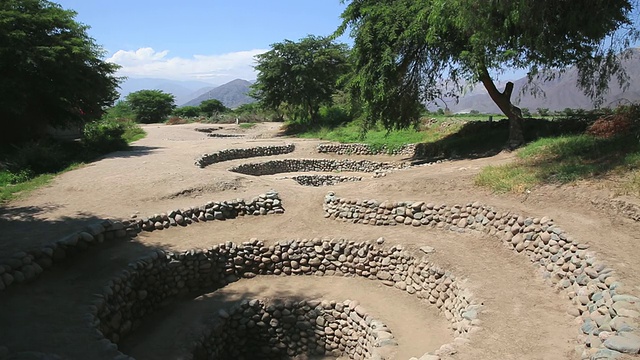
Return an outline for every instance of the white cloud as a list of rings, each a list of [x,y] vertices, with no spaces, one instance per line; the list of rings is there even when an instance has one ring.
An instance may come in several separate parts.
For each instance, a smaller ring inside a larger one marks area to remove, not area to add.
[[[169,57],[169,50],[156,51],[152,48],[141,48],[134,51],[119,50],[106,60],[121,66],[117,74],[122,76],[163,78],[177,80],[198,80],[221,84],[239,78],[250,80],[255,78],[256,74],[254,68],[254,56],[263,53],[269,50],[257,49],[217,55],[195,55],[191,58]]]

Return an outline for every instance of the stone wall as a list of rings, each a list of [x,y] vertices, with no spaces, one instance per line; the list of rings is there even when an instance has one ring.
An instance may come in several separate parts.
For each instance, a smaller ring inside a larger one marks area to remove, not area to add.
[[[349,177],[345,176],[329,175],[301,175],[292,177],[292,179],[301,185],[306,186],[314,186],[314,187],[335,185],[339,183],[346,182],[350,182],[361,181],[363,177],[353,176]]]
[[[0,260],[0,291],[13,284],[27,282],[33,280],[42,273],[44,269],[75,255],[91,246],[107,241],[132,237],[136,236],[140,231],[149,231],[160,230],[175,226],[186,226],[191,223],[203,221],[232,219],[238,216],[253,215],[279,214],[284,212],[278,193],[273,190],[255,197],[249,203],[242,199],[218,202],[211,201],[202,206],[171,210],[166,213],[156,214],[147,217],[123,221],[111,220],[103,220],[90,225],[81,230],[55,242],[33,250],[16,252],[9,257]]]
[[[415,155],[416,151],[416,144],[407,144],[393,150],[389,150],[388,146],[374,147],[368,144],[354,143],[330,143],[328,144],[321,144],[317,146],[317,151],[320,153],[335,153],[339,155],[374,155],[383,154],[409,156],[411,157]]]
[[[217,138],[238,138],[243,137],[246,135],[240,134],[226,134],[212,133],[208,133],[207,135],[208,137]]]
[[[216,163],[237,159],[285,154],[293,152],[295,149],[295,144],[286,144],[288,145],[276,146],[267,146],[248,148],[227,149],[211,154],[204,154],[195,161],[195,165],[203,168],[209,165]]]
[[[269,246],[258,240],[253,240],[239,244],[227,242],[205,250],[194,250],[176,254],[157,251],[129,265],[130,269],[117,276],[104,287],[104,292],[96,301],[91,310],[91,324],[96,327],[99,334],[116,343],[139,325],[146,315],[155,311],[169,300],[184,294],[210,292],[242,278],[252,278],[258,275],[356,276],[376,281],[426,300],[437,307],[450,322],[454,335],[463,342],[474,327],[479,308],[462,281],[424,258],[417,258],[398,245],[386,249],[367,242],[355,242],[342,239],[313,239],[308,240],[288,240]],[[337,344],[352,344],[348,338],[336,340],[327,336],[328,331],[325,326],[323,341],[332,341]],[[336,349],[330,344],[328,348],[314,347],[318,351],[332,353]],[[376,349],[369,348],[365,350],[367,342],[363,342],[362,354],[371,353]],[[211,345],[207,353],[220,348]],[[451,345],[443,345],[444,351],[448,351]]]
[[[356,172],[379,173],[411,167],[409,163],[403,162],[395,163],[364,160],[351,160],[347,159],[341,160],[319,159],[279,159],[260,163],[252,163],[244,164],[231,168],[230,171],[254,176],[271,175],[279,173],[296,172],[332,172],[336,171],[343,172]]]
[[[549,217],[533,218],[509,212],[501,212],[477,202],[450,206],[423,202],[380,202],[373,200],[348,200],[337,197],[331,191],[324,199],[325,217],[343,221],[368,225],[389,226],[404,225],[418,227],[424,226],[460,232],[472,230],[484,232],[498,237],[504,245],[516,252],[527,256],[538,268],[542,276],[557,289],[563,291],[572,302],[567,312],[581,320],[580,338],[587,348],[581,347],[580,351],[582,358],[603,358],[624,353],[638,354],[640,350],[640,299],[624,293],[622,284],[618,281],[612,269],[596,259],[595,253],[588,251],[589,246],[573,239],[554,223]]]
[[[322,355],[327,354],[337,357],[347,353],[351,359],[383,359],[392,354],[397,344],[390,330],[380,321],[375,319],[356,301],[346,300],[342,302],[323,300],[304,300],[295,302],[287,300],[270,300],[266,303],[258,299],[245,301],[228,311],[220,310],[219,317],[211,329],[205,332],[202,342],[198,342],[193,354],[195,360],[231,358],[236,359],[255,359],[259,353],[259,358],[278,360],[305,354],[312,355]]]

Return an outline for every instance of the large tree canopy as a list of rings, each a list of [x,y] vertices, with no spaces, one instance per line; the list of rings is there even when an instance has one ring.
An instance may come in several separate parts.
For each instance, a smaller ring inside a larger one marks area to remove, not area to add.
[[[597,102],[606,91],[611,75],[617,75],[621,84],[625,82],[625,75],[619,65],[620,54],[638,35],[631,18],[635,3],[627,0],[592,1],[588,0],[538,0],[534,1],[486,0],[351,0],[342,15],[343,23],[336,33],[341,34],[349,29],[354,41],[353,53],[356,70],[350,85],[353,95],[365,101],[368,124],[380,120],[389,128],[406,126],[416,120],[423,103],[441,96],[443,82],[456,85],[454,90],[464,83],[482,82],[493,100],[510,120],[510,146],[519,146],[524,140],[522,130],[522,114],[511,102],[512,83],[508,83],[503,92],[497,89],[491,74],[507,69],[527,69],[530,78],[554,76],[571,64],[579,68],[579,85]]]
[[[323,37],[309,36],[297,42],[287,40],[271,45],[271,50],[263,54],[256,56],[257,62],[255,68],[258,72],[256,83],[252,87],[252,96],[259,100],[261,106],[270,109],[277,110],[282,106],[289,107],[294,117],[313,121],[317,119],[319,109],[321,105],[329,104],[336,89],[338,79],[348,71],[347,59],[348,49],[346,45],[334,43],[331,39]]]
[[[160,90],[141,90],[129,94],[126,96],[126,100],[133,112],[135,113],[136,121],[143,123],[155,123],[164,121],[173,111],[176,108],[174,95],[166,93]]]
[[[41,0],[1,0],[0,5],[0,118],[3,124],[2,140],[10,143],[41,135],[47,125],[62,126],[72,123],[83,123],[100,117],[105,107],[111,105],[117,98],[116,90],[119,80],[113,76],[119,66],[102,61],[103,51],[87,33],[88,27],[73,20],[76,13],[49,1]],[[10,126],[17,123],[21,126]]]

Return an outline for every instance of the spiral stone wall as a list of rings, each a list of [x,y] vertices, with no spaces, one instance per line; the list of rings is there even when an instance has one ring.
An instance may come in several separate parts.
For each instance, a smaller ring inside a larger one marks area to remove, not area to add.
[[[363,177],[353,176],[349,177],[345,176],[329,175],[301,175],[292,177],[292,179],[301,185],[306,186],[314,186],[314,187],[335,185],[339,183],[346,182],[350,182],[361,181]]]
[[[426,300],[437,307],[450,322],[455,336],[464,340],[473,329],[480,308],[462,282],[453,275],[423,258],[418,259],[399,245],[387,249],[378,247],[369,242],[356,242],[339,239],[316,239],[307,240],[288,240],[269,246],[258,240],[254,240],[240,244],[226,242],[205,250],[193,250],[177,254],[155,251],[148,256],[130,264],[130,268],[105,285],[103,294],[97,299],[91,311],[92,323],[100,334],[115,343],[139,326],[146,315],[158,310],[161,305],[183,294],[210,292],[243,278],[252,278],[259,275],[355,276],[377,281]],[[366,342],[360,344],[363,354],[375,352]],[[219,348],[210,340],[201,345],[209,344],[208,354]],[[343,342],[341,337],[336,344],[352,344],[348,334]],[[334,346],[324,347],[325,353],[334,353]],[[325,326],[324,339],[334,339],[326,336],[328,331]],[[372,341],[374,347],[383,344]],[[390,345],[395,342],[383,342]]]
[[[383,359],[392,354],[397,344],[390,330],[380,321],[375,319],[356,301],[346,300],[342,302],[323,300],[304,300],[300,301],[272,300],[266,303],[257,299],[244,301],[230,311],[220,310],[218,319],[212,327],[204,333],[202,341],[197,341],[193,356],[195,360],[206,359],[256,359],[277,360],[305,354],[310,356],[328,354],[336,357],[346,354],[352,359]]]
[[[134,237],[141,231],[148,231],[161,230],[171,227],[184,226],[197,222],[232,219],[239,216],[254,215],[280,214],[284,212],[278,193],[273,190],[260,195],[247,202],[242,199],[235,199],[221,202],[211,201],[201,206],[170,210],[166,213],[154,214],[147,217],[121,221],[111,220],[99,221],[86,227],[82,230],[38,249],[16,252],[9,257],[0,260],[0,291],[14,284],[26,282],[33,280],[54,263],[61,262],[85,250],[91,246],[107,241]]]
[[[508,212],[501,212],[477,202],[451,206],[422,202],[380,202],[373,200],[349,200],[337,197],[331,192],[324,198],[325,217],[342,221],[368,225],[389,226],[407,225],[417,227],[426,226],[460,232],[471,230],[484,232],[500,238],[505,246],[528,257],[538,268],[544,279],[566,294],[572,303],[567,313],[581,319],[580,338],[587,348],[581,347],[580,352],[583,357],[596,359],[616,357],[622,353],[635,354],[640,353],[640,299],[624,293],[622,284],[618,281],[612,269],[596,259],[595,254],[587,250],[588,246],[571,238],[548,217],[534,218]]]
[[[216,163],[237,159],[285,154],[293,152],[295,149],[295,144],[286,144],[288,145],[276,146],[264,146],[248,148],[227,149],[211,154],[204,154],[195,161],[195,165],[203,168],[209,165]]]
[[[231,171],[248,175],[259,176],[290,172],[331,172],[335,171],[348,172],[365,172],[369,173],[384,172],[408,168],[411,164],[404,162],[394,163],[363,160],[353,160],[307,159],[279,159],[260,163],[252,163],[244,164],[228,169]]]
[[[341,143],[334,143],[330,144],[321,144],[317,146],[317,151],[320,153],[335,153],[339,155],[372,155],[385,154],[394,155],[415,156],[417,144],[410,144],[404,145],[396,149],[390,150],[386,145],[381,147],[374,147],[368,144],[354,143],[347,144]]]

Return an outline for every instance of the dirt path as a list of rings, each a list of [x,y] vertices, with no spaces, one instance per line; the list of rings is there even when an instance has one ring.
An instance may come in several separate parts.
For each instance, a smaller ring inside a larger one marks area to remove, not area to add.
[[[157,247],[176,251],[204,247],[224,241],[245,241],[254,236],[269,242],[293,238],[336,237],[357,240],[375,240],[382,235],[386,245],[403,244],[411,249],[426,245],[436,247],[432,260],[467,280],[476,296],[484,301],[485,309],[481,316],[483,330],[473,336],[470,344],[459,349],[454,359],[573,359],[577,324],[564,312],[569,303],[540,280],[528,260],[502,248],[495,239],[475,234],[454,234],[442,231],[402,226],[387,228],[348,224],[325,219],[322,208],[323,197],[330,189],[342,197],[387,200],[424,200],[439,203],[465,203],[477,200],[503,210],[511,210],[534,216],[549,215],[574,238],[590,244],[600,258],[612,266],[633,294],[640,295],[640,269],[637,222],[600,211],[588,201],[590,194],[602,197],[602,190],[590,190],[589,186],[537,189],[527,196],[498,195],[473,186],[473,177],[481,167],[512,161],[509,153],[489,158],[448,162],[394,172],[383,178],[373,179],[365,173],[362,181],[322,188],[304,187],[280,175],[256,177],[231,173],[226,170],[236,164],[268,160],[264,158],[223,162],[199,170],[193,163],[197,156],[226,148],[295,143],[296,152],[269,158],[343,158],[333,155],[315,153],[318,141],[274,138],[280,124],[261,124],[249,130],[241,130],[233,125],[223,125],[222,133],[245,133],[246,138],[209,138],[193,129],[202,125],[146,125],[148,136],[135,144],[131,151],[115,153],[99,161],[60,176],[50,185],[0,210],[0,257],[55,240],[91,221],[101,218],[127,218],[133,214],[146,215],[203,203],[210,200],[225,200],[239,197],[250,198],[269,189],[279,191],[286,211],[284,215],[242,218],[144,234],[133,241],[122,242],[91,249],[84,257],[48,271],[34,283],[12,287],[0,295],[0,343],[15,351],[32,350],[60,354],[72,359],[111,357],[96,352],[96,342],[82,314],[96,292],[100,292],[103,284],[132,260]],[[158,354],[180,351],[181,339],[191,333],[185,328],[202,322],[200,310],[206,308],[210,314],[220,296],[235,299],[250,295],[271,296],[284,290],[291,294],[317,297],[324,294],[335,299],[357,299],[390,326],[400,343],[398,359],[405,359],[424,349],[433,350],[452,336],[440,318],[429,311],[419,311],[417,300],[401,292],[364,281],[333,286],[323,284],[323,278],[257,278],[239,282],[207,297],[175,305],[171,314],[164,316],[155,315],[143,327],[154,331],[137,331],[123,346],[138,358],[160,358]],[[378,160],[399,160],[388,156],[378,156]]]

